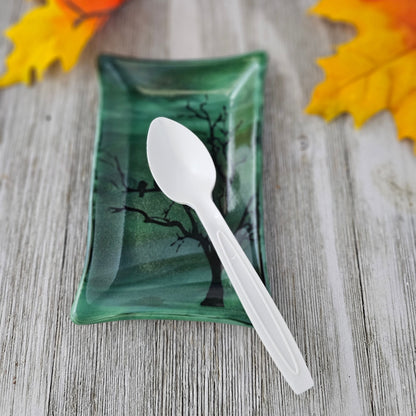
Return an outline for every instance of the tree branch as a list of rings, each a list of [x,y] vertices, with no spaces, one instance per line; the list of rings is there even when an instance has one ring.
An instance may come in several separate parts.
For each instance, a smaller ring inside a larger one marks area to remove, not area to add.
[[[143,210],[139,208],[123,205],[123,207],[110,207],[111,212],[115,213],[123,211],[139,213],[143,216],[143,220],[145,223],[149,223],[167,227],[177,227],[181,231],[184,236],[188,237],[192,237],[192,234],[187,230],[185,228],[179,221],[175,220],[170,220],[166,218],[160,217],[151,216]]]
[[[208,237],[203,235],[196,220],[194,216],[194,212],[190,207],[186,205],[182,205],[185,212],[190,220],[192,229],[192,233],[196,235],[200,235],[201,239],[197,241],[205,240],[204,241],[210,244],[210,241]]]
[[[241,218],[238,225],[235,230],[235,232],[237,232],[245,228],[250,232],[251,231],[246,228],[249,227],[251,228],[251,224],[250,223],[246,223],[247,218],[250,212],[250,206],[252,203],[254,198],[254,194],[253,196],[251,196],[244,210]]]
[[[190,231],[187,230],[183,224],[179,221],[175,220],[171,220],[165,217],[153,216],[149,215],[143,210],[139,208],[124,205],[121,207],[110,207],[111,213],[118,213],[123,211],[136,213],[141,214],[145,223],[154,224],[161,226],[173,228],[177,228],[182,234],[179,239],[185,238],[189,238],[198,241],[204,248],[207,244],[211,244],[207,236],[205,236],[199,231],[196,222],[195,227]]]
[[[114,156],[114,160],[116,165],[116,169],[119,174],[121,181],[122,185],[126,190],[128,187],[128,186],[125,175],[121,168],[120,163],[118,159],[118,157]]]
[[[131,187],[128,183],[128,179],[122,169],[119,161],[116,156],[109,156],[114,160],[115,166],[120,178],[121,184],[124,189],[125,193],[139,193],[139,197],[143,197],[145,193],[160,192],[160,189],[157,185],[155,181],[153,181],[153,187],[148,189],[148,184],[145,180],[138,181],[140,182],[134,181],[137,183],[136,187]],[[115,185],[115,180],[111,182]]]
[[[168,207],[164,210],[163,219],[167,219],[167,217],[172,207],[174,206],[175,202],[173,201],[172,200]]]

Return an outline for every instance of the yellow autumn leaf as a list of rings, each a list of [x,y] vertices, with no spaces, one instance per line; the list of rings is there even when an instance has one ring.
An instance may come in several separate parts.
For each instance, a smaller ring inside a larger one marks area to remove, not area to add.
[[[68,71],[75,65],[83,48],[94,33],[108,18],[109,13],[121,4],[121,0],[102,0],[102,9],[91,9],[91,4],[97,5],[98,1],[91,1],[47,0],[45,4],[39,6],[25,14],[19,22],[5,31],[5,35],[13,42],[14,48],[6,60],[7,71],[0,78],[0,88],[18,82],[30,83],[33,77],[40,80],[48,67],[54,62],[59,60],[64,70]]]
[[[357,30],[357,36],[351,41],[338,47],[335,55],[317,60],[325,73],[325,80],[314,89],[310,103],[306,109],[307,113],[320,115],[328,121],[341,114],[347,112],[351,114],[357,127],[361,126],[366,120],[381,110],[390,110],[396,122],[399,138],[410,138],[416,141],[416,2],[412,0],[322,0],[310,11],[333,20],[353,24]]]

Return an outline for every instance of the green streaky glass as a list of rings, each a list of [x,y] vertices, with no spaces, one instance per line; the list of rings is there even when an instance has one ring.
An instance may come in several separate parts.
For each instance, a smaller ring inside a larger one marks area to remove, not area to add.
[[[98,62],[101,92],[90,201],[87,252],[85,266],[70,318],[78,325],[125,319],[173,319],[220,322],[246,325],[250,322],[235,293],[204,230],[192,209],[172,202],[158,188],[151,175],[146,158],[146,138],[150,121],[159,116],[171,118],[187,126],[204,142],[213,158],[217,169],[217,180],[213,195],[214,200],[255,268],[267,286],[262,210],[262,150],[261,146],[265,74],[267,59],[265,52],[255,52],[239,56],[206,60],[176,61],[142,60],[102,55]]]

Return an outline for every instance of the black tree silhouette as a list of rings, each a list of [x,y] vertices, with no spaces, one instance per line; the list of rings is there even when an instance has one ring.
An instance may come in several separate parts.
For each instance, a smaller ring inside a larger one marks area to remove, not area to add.
[[[154,207],[159,213],[146,211],[143,207],[126,205],[110,208],[112,213],[129,212],[139,214],[145,223],[176,229],[176,238],[171,244],[178,251],[186,239],[191,239],[198,242],[208,260],[212,274],[210,287],[201,305],[224,307],[223,292],[223,286],[221,281],[222,265],[205,231],[199,222],[193,209],[185,205],[181,205],[188,219],[187,224],[171,217],[171,212],[174,202],[169,202],[162,210],[160,215],[160,207]],[[231,173],[227,175],[225,168],[225,163],[230,134],[234,134],[241,125],[242,121],[231,131],[227,128],[228,118],[227,108],[223,106],[219,114],[213,118],[206,109],[209,98],[205,96],[203,101],[195,105],[188,102],[185,107],[187,114],[181,114],[177,118],[197,118],[206,122],[207,134],[204,141],[213,158],[217,171],[217,180],[213,194],[213,198],[224,217],[227,213],[227,193],[234,179],[235,167],[239,164],[244,163],[245,159],[237,161]],[[126,193],[135,194],[140,198],[145,198],[148,193],[161,192],[155,181],[151,184],[145,181],[127,177],[116,157],[109,156],[110,160],[105,162],[113,164],[118,176],[118,181],[112,180],[112,184]],[[248,201],[237,225],[233,230],[234,234],[245,229],[245,237],[252,241],[253,237],[253,231],[249,216],[253,203],[253,195]]]

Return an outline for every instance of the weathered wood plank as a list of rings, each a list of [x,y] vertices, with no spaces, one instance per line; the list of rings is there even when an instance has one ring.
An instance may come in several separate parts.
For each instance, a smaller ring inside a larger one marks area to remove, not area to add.
[[[415,298],[416,162],[409,144],[396,142],[394,127],[388,114],[378,116],[357,132],[347,116],[327,126],[322,120],[302,114],[312,88],[323,76],[313,62],[317,56],[331,52],[333,44],[353,34],[348,28],[336,27],[304,14],[311,1],[231,0],[226,2],[145,0],[129,2],[91,42],[75,70],[68,74],[54,74],[47,81],[32,88],[15,87],[0,91],[0,334],[0,407],[4,415],[146,415],[211,414],[238,415],[370,415],[415,414],[416,310]],[[148,321],[121,322],[79,327],[69,321],[69,311],[83,265],[86,237],[88,197],[98,95],[94,64],[96,53],[105,52],[152,58],[198,58],[239,53],[255,49],[266,49],[271,57],[267,81],[264,136],[266,241],[272,294],[306,356],[317,386],[303,396],[295,396],[287,387],[252,330],[235,326],[190,322]],[[24,1],[3,3],[0,25],[3,29],[29,7]],[[4,56],[9,45],[2,39],[0,53]]]

